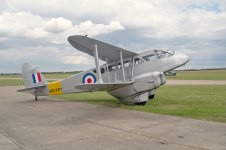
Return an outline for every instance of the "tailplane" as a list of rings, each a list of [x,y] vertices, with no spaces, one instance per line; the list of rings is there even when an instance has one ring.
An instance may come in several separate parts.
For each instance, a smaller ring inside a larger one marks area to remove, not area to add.
[[[47,81],[41,73],[42,72],[39,72],[37,68],[35,68],[33,69],[31,65],[28,63],[24,63],[22,67],[22,76],[25,87],[24,89],[20,89],[16,91],[21,92],[28,92],[34,95],[36,101],[38,100],[38,96],[42,96],[43,95],[43,91],[46,87],[48,82]]]

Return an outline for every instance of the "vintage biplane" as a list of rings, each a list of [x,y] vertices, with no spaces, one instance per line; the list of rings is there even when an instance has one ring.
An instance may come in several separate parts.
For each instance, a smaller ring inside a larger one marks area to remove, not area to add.
[[[20,92],[28,92],[34,95],[36,101],[39,96],[53,95],[57,95],[69,93],[91,92],[96,91],[106,91],[111,95],[119,99],[122,103],[131,104],[144,105],[150,99],[154,98],[157,88],[166,83],[165,77],[164,73],[186,64],[189,60],[188,56],[181,54],[175,54],[167,50],[150,50],[139,53],[132,52],[95,39],[84,36],[76,35],[68,37],[68,41],[73,47],[94,57],[95,59],[95,68],[93,68],[59,81],[49,83],[38,70],[27,63],[23,64],[22,69],[22,77],[26,88],[18,90]],[[106,63],[100,66],[100,60],[104,61]]]

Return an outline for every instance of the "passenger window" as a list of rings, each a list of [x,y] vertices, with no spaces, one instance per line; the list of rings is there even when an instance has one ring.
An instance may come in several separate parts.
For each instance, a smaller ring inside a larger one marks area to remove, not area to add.
[[[116,66],[114,65],[107,67],[109,68],[109,72],[116,69]]]
[[[105,73],[105,69],[103,68],[101,68],[101,74],[104,74]]]
[[[115,70],[116,68],[115,64],[113,67],[112,65],[112,70]]]
[[[129,67],[130,63],[130,61],[126,61],[125,63],[124,61],[124,67]]]
[[[136,66],[137,64],[141,64],[143,61],[139,58],[135,58],[135,62]]]
[[[147,61],[151,61],[156,59],[157,58],[155,54],[149,54],[151,55],[143,56],[142,58]]]
[[[118,64],[118,69],[121,69],[121,63]]]
[[[130,61],[127,61],[123,62],[124,67],[129,67],[130,63]],[[121,69],[122,68],[121,63],[118,63],[118,69]]]
[[[105,73],[105,69],[103,68],[101,68],[101,74]],[[92,71],[95,73],[97,73],[97,71],[95,70]]]

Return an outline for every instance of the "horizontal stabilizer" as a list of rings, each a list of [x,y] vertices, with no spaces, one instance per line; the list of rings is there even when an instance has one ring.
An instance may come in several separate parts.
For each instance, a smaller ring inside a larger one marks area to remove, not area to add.
[[[106,91],[116,89],[127,85],[133,83],[131,82],[121,82],[119,83],[102,83],[86,84],[79,84],[75,86],[76,89],[89,92],[90,91]]]
[[[46,87],[46,85],[42,85],[40,86],[36,86],[22,89],[16,90],[19,92],[25,92],[30,91],[34,89],[42,88]]]

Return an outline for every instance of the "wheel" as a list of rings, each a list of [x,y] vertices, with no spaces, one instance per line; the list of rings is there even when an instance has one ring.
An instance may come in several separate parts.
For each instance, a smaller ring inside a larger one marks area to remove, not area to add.
[[[148,99],[149,98],[150,99],[154,99],[155,95],[149,95]]]
[[[144,106],[146,103],[146,101],[142,102],[134,103],[139,106]]]
[[[38,97],[36,95],[35,98],[36,102],[38,99]]]

